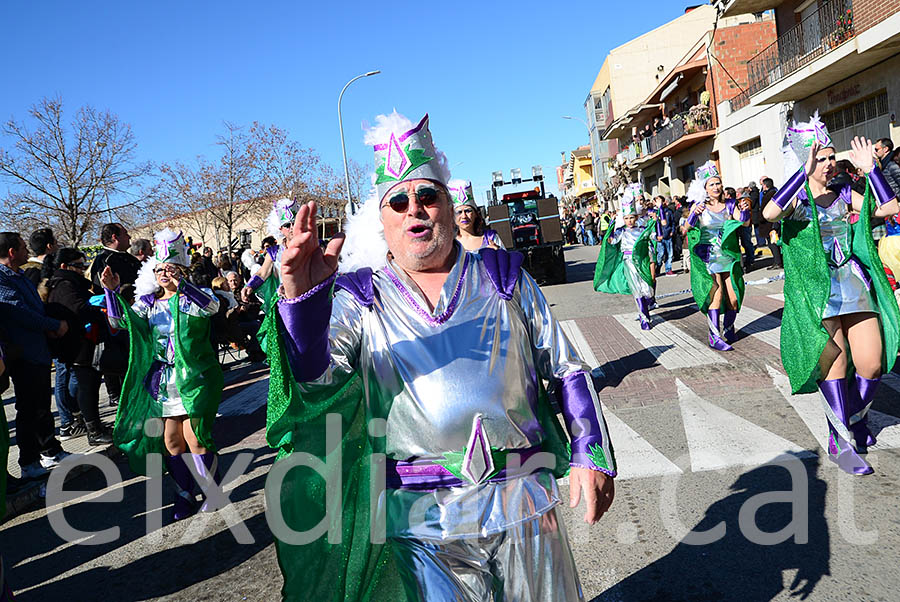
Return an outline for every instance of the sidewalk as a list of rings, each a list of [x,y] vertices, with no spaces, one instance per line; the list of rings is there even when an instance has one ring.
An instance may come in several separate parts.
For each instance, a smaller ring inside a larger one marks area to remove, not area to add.
[[[223,369],[225,380],[225,390],[223,394],[223,401],[230,398],[245,388],[247,384],[260,383],[267,379],[268,369],[266,365],[249,363],[244,352],[234,352],[235,359],[226,355]],[[0,523],[20,514],[45,497],[47,477],[22,484],[21,488],[6,497],[7,514],[0,518]],[[21,474],[18,462],[19,452],[16,440],[14,387],[10,387],[2,396],[3,407],[10,430],[10,445],[7,469],[11,475],[18,478]],[[86,435],[60,442],[66,452],[74,454],[99,453],[111,458],[122,453],[113,445],[89,446]],[[108,406],[108,395],[104,384],[100,390],[100,415],[103,422],[111,427],[115,420],[116,408]],[[66,478],[67,482],[89,470],[91,466],[81,465],[71,470]],[[58,415],[55,399],[51,393],[52,407],[58,430]],[[260,387],[256,386],[254,392],[260,393]],[[260,368],[264,368],[265,376],[262,377]],[[55,382],[55,371],[51,375]]]

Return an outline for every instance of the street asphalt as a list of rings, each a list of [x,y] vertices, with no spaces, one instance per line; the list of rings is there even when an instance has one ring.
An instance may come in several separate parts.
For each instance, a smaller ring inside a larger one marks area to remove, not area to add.
[[[620,470],[613,506],[597,525],[581,522],[583,508],[569,509],[566,502],[562,511],[587,600],[616,602],[638,600],[900,600],[898,486],[900,475],[900,375],[891,375],[881,386],[872,409],[880,446],[867,454],[876,474],[854,478],[841,473],[822,450],[825,424],[816,397],[787,395],[777,343],[783,297],[779,272],[765,269],[768,258],[746,276],[749,285],[734,352],[711,352],[705,345],[705,321],[690,296],[688,274],[660,277],[653,329],[648,334],[637,329],[632,298],[594,293],[591,283],[597,247],[566,247],[569,283],[543,288],[564,328],[591,367],[604,405]],[[98,600],[278,600],[281,578],[265,513],[263,486],[276,454],[265,443],[265,372],[242,361],[228,364],[226,399],[214,430],[225,470],[238,459],[249,466],[227,487],[233,510],[173,524],[168,518],[173,490],[167,479],[162,486],[162,527],[148,530],[147,521],[157,520],[160,503],[148,501],[148,480],[131,472],[121,455],[110,457],[124,479],[110,489],[99,470],[91,470],[66,482],[66,491],[80,491],[73,499],[48,507],[41,498],[0,526],[0,551],[17,601]],[[53,529],[64,518],[72,528],[97,531],[117,526],[119,536],[103,544],[86,536],[68,544]],[[104,492],[122,496],[120,501],[97,499]],[[247,529],[228,530],[239,516]],[[562,499],[568,500],[567,481],[561,481]]]

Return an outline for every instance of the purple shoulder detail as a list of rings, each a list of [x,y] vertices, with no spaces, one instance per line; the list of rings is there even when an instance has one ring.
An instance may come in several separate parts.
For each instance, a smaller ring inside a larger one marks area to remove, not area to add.
[[[508,251],[501,249],[483,248],[478,251],[488,276],[501,298],[508,300],[512,299],[516,284],[519,278],[524,257],[521,253]]]
[[[140,300],[146,305],[150,307],[154,305],[156,299],[155,295],[151,293],[152,294],[148,294],[140,296]]]
[[[335,290],[344,290],[351,294],[356,300],[361,305],[368,308],[374,305],[375,297],[373,282],[373,273],[371,268],[362,268],[356,271],[343,274],[338,277],[335,283]]]
[[[279,248],[278,244],[273,246],[269,246],[266,250],[266,252],[272,261],[276,261]]]
[[[841,190],[840,195],[841,200],[848,204],[852,204],[852,188],[850,184],[846,184]]]

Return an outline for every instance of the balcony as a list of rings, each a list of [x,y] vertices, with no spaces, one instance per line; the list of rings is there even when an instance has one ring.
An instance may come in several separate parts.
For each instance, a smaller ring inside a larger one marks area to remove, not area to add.
[[[715,130],[712,123],[710,109],[704,105],[697,105],[690,110],[672,117],[669,124],[650,137],[634,143],[623,149],[620,157],[624,158],[631,168],[635,168],[661,156],[670,156],[695,144],[700,141],[715,136]]]
[[[780,37],[772,44],[748,61],[749,88],[748,92],[752,96],[775,84],[855,37],[851,0],[832,0],[825,3],[817,10]]]

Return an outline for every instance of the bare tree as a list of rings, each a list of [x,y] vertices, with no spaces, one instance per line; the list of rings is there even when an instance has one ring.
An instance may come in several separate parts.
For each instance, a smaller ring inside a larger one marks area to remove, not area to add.
[[[158,215],[168,216],[171,221],[182,222],[184,227],[199,236],[199,241],[205,244],[212,225],[209,213],[205,210],[210,206],[211,191],[205,189],[205,180],[200,176],[208,167],[195,170],[179,161],[172,164],[163,164],[160,168],[160,179],[154,189],[154,208]],[[201,158],[197,158],[202,167],[206,162]]]
[[[217,230],[225,230],[226,246],[230,248],[234,240],[234,228],[237,223],[258,213],[261,206],[267,205],[267,200],[259,197],[263,180],[256,162],[257,153],[251,149],[253,142],[241,127],[229,122],[224,122],[225,133],[217,136],[217,145],[222,149],[222,154],[217,163],[207,163],[202,160],[198,175],[211,202],[208,211]]]
[[[13,142],[11,147],[0,150],[0,175],[12,185],[2,210],[3,218],[22,227],[48,224],[56,230],[60,239],[70,244],[78,245],[94,230],[106,211],[110,196],[132,193],[142,178],[152,170],[151,163],[136,163],[136,143],[130,126],[108,111],[98,111],[87,105],[80,108],[67,128],[64,122],[62,100],[45,98],[30,109],[29,114],[35,123],[33,129],[23,122],[11,118],[2,128],[3,134]]]

